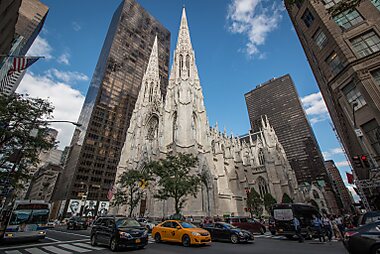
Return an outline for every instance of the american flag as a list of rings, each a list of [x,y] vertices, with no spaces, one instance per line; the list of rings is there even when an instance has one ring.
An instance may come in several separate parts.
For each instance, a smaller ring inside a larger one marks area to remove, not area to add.
[[[42,57],[34,57],[20,56],[16,56],[14,57],[10,57],[13,58],[12,65],[8,72],[8,75],[10,75],[14,73],[15,72],[20,72],[24,70],[30,66],[40,58]]]
[[[111,185],[108,191],[107,195],[107,199],[110,201],[111,201],[114,193],[114,187],[115,186]]]

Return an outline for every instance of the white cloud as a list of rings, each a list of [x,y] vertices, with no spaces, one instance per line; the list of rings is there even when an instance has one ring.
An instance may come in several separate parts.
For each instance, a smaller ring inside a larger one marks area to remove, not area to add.
[[[345,167],[350,166],[350,164],[347,160],[345,161],[336,162],[335,165],[338,167]]]
[[[46,60],[47,59],[52,59],[53,57],[51,53],[53,50],[53,49],[48,42],[48,41],[40,36],[37,36],[32,45],[30,49],[28,50],[27,55],[34,56],[44,56]]]
[[[258,47],[264,44],[268,34],[277,28],[280,21],[281,21],[282,17],[283,6],[281,5],[281,1],[273,1],[271,5],[269,5],[270,1],[262,0],[232,0],[228,8],[227,20],[228,22],[228,29],[233,33],[242,34],[248,37],[248,40],[245,51],[251,57],[258,55],[260,59],[263,58]],[[263,6],[265,2],[267,6]]]
[[[350,192],[351,193],[353,198],[355,202],[357,202],[361,199],[360,198],[356,192],[355,191],[353,186],[351,185],[346,185],[347,188]]]
[[[55,78],[61,81],[68,83],[74,83],[77,81],[85,81],[89,80],[88,76],[82,73],[77,72],[65,71],[61,71],[54,68],[53,68],[46,71],[46,76],[50,78],[50,79],[54,79]]]
[[[320,92],[316,93],[314,93],[301,98],[302,103],[307,115],[309,116],[310,121],[312,124],[329,119],[329,116],[327,108],[325,103]]]
[[[55,108],[53,114],[55,120],[66,120],[76,122],[78,121],[79,114],[84,101],[84,96],[78,91],[66,84],[56,80],[47,75],[41,76],[28,72],[22,80],[20,85],[17,90],[18,93],[26,93],[33,97],[37,97],[47,99],[52,103]],[[62,149],[70,143],[74,130],[74,126],[70,124],[58,123],[54,123],[50,125],[58,131],[59,148]]]
[[[69,53],[64,53],[58,57],[57,62],[60,63],[67,65],[71,64],[70,63],[69,61],[70,55]]]
[[[332,159],[333,156],[338,155],[342,155],[344,154],[344,150],[343,152],[342,148],[338,147],[337,148],[333,148],[328,150],[329,151],[322,152],[325,159],[326,160]]]
[[[81,25],[74,21],[73,23],[72,21],[72,26],[75,32],[76,31],[77,32],[81,30],[82,29]]]

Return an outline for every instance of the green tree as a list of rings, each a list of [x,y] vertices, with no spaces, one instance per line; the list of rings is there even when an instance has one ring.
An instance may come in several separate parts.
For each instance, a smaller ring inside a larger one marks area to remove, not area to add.
[[[112,204],[115,206],[123,205],[127,205],[129,208],[129,217],[131,217],[134,209],[135,209],[141,200],[145,188],[149,180],[151,180],[148,172],[135,170],[130,170],[122,173],[119,178],[117,182],[117,187],[116,192],[113,198]]]
[[[21,181],[30,177],[28,169],[39,164],[39,155],[41,151],[50,149],[54,147],[55,142],[48,134],[49,132],[48,123],[44,120],[52,118],[53,107],[49,101],[37,98],[32,98],[26,95],[16,94],[9,96],[0,95],[0,173],[1,185],[7,190],[16,190],[24,187]]]
[[[284,193],[282,199],[282,203],[293,203],[293,201],[287,193]]]
[[[276,199],[269,193],[266,193],[264,196],[264,206],[267,212],[270,213],[270,210],[272,206],[273,205],[277,203]]]
[[[157,183],[158,188],[157,192],[154,196],[161,200],[167,200],[169,197],[174,199],[176,214],[180,214],[180,212],[186,202],[188,196],[191,195],[196,197],[201,180],[200,174],[191,173],[192,169],[197,165],[198,158],[191,154],[187,154],[179,153],[175,155],[170,154],[165,158],[157,161],[153,161],[147,165],[147,168],[158,178]]]
[[[261,216],[263,212],[263,201],[260,196],[253,187],[247,193],[247,207],[250,213],[252,218],[254,214],[257,217],[261,217]]]

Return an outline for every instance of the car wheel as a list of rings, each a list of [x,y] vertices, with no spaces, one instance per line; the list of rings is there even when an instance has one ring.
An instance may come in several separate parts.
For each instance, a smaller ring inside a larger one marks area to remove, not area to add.
[[[230,238],[231,242],[235,244],[239,242],[238,236],[236,234],[232,234]]]
[[[96,237],[96,236],[94,233],[91,237],[91,245],[93,246],[97,246]]]
[[[161,241],[161,237],[159,233],[156,233],[154,237],[156,243],[160,243]]]
[[[276,231],[273,231],[272,229],[271,233],[273,236],[276,235]]]
[[[115,252],[118,251],[118,243],[116,238],[112,238],[111,240],[110,247],[111,251]]]
[[[184,247],[189,247],[190,245],[190,237],[188,235],[184,235],[182,238],[182,243]]]
[[[261,227],[259,231],[261,235],[262,233],[262,236],[265,232],[266,231],[265,228]]]
[[[380,245],[376,245],[378,246],[375,246],[372,248],[370,253],[373,254],[380,254]]]

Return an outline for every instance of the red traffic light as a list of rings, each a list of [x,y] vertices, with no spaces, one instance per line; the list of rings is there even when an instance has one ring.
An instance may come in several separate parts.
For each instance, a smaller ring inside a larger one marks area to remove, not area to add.
[[[367,156],[363,155],[361,157],[362,162],[363,161],[367,160]]]

